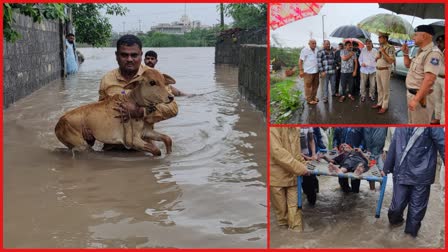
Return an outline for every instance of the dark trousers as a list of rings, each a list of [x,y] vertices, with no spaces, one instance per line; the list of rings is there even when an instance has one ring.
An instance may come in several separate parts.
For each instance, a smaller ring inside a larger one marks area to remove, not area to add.
[[[316,175],[312,175],[310,176],[305,176],[301,177],[303,178],[302,188],[307,197],[307,199],[310,205],[314,205],[315,204],[317,195],[316,195],[319,190],[319,184]]]
[[[406,207],[408,207],[408,211],[406,220],[405,233],[411,234],[413,237],[417,236],[419,230],[423,219],[425,215],[430,194],[430,185],[403,185],[399,184],[394,181],[393,188],[393,195],[391,204],[388,212],[388,216],[390,224],[398,224],[405,220],[403,218],[403,213]]]
[[[341,77],[341,69],[337,69],[339,70],[336,70],[336,74],[335,87],[335,92],[339,94],[341,93],[339,89],[339,85]]]
[[[353,79],[352,73],[341,73],[341,95],[344,96],[348,95],[349,94],[353,95],[352,93],[353,85],[354,77]]]
[[[348,192],[350,192],[359,193],[360,183],[361,181],[358,179],[351,179],[351,188],[350,188],[348,180],[348,178],[339,178],[339,183],[343,191],[347,193]]]
[[[354,96],[359,94],[360,92],[360,70],[358,69],[360,69],[358,66],[357,74],[353,81],[352,95],[354,95]]]

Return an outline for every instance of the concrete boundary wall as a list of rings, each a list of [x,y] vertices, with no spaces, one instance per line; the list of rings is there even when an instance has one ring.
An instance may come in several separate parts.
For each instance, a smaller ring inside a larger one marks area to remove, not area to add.
[[[241,46],[239,56],[239,63],[238,84],[241,95],[254,105],[259,110],[266,113],[267,91],[267,81],[266,74],[267,70],[266,66],[267,54],[267,46],[265,45],[246,44]]]
[[[9,43],[3,40],[3,60],[4,64],[3,75],[3,107],[6,108],[12,103],[26,96],[45,85],[54,80],[62,78],[64,71],[64,37],[63,32],[64,26],[58,21],[50,21],[44,20],[40,23],[33,23],[32,18],[19,14],[14,15],[15,22],[12,26],[22,37],[14,43]]]

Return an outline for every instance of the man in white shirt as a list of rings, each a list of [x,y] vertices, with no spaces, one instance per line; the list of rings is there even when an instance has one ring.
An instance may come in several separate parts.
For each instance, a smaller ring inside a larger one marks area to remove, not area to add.
[[[308,104],[313,105],[318,104],[317,92],[319,84],[319,78],[318,67],[317,54],[318,50],[316,48],[316,40],[310,38],[309,43],[309,48],[302,49],[300,56],[299,63],[300,77],[304,79],[305,93],[306,99]]]
[[[372,40],[368,39],[366,41],[366,46],[362,50],[359,58],[361,77],[361,101],[364,102],[366,98],[366,83],[369,79],[369,96],[372,101],[375,101],[375,94],[376,78],[375,80],[376,74],[376,63],[375,59],[377,52],[377,50],[373,48]]]

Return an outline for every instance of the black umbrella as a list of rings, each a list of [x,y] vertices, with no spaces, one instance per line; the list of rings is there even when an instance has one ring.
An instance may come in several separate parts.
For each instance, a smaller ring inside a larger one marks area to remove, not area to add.
[[[361,29],[356,26],[352,25],[345,25],[347,26],[343,26],[339,27],[333,31],[330,35],[331,37],[348,38],[370,38],[370,33]]]
[[[434,28],[435,33],[435,37],[434,35],[433,37],[434,42],[440,34],[441,35],[445,34],[445,21],[443,20],[441,21],[439,21],[429,24],[430,25]]]
[[[430,18],[441,19],[445,19],[445,4],[439,3],[417,3],[415,4],[403,3],[385,4],[379,3],[379,7],[392,11],[398,14],[402,14],[420,17],[420,18],[425,19]]]

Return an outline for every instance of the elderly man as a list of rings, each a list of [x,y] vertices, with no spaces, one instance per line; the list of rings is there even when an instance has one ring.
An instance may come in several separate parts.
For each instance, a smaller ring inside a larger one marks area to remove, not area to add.
[[[437,157],[437,152],[439,152],[443,160],[445,160],[445,140],[443,128],[420,128],[396,128],[384,165],[384,173],[393,173],[393,192],[392,201],[388,213],[389,223],[394,226],[399,225],[404,222],[403,213],[407,206],[407,216],[406,220],[405,233],[412,235],[413,237],[417,236],[419,230],[427,208],[430,192],[431,185],[435,181]]]
[[[444,65],[445,59],[444,61],[445,42],[444,35],[439,35],[436,39],[437,46],[442,52],[443,57],[441,61],[441,65],[437,79],[434,86],[434,93],[435,105],[434,120],[431,121],[431,124],[445,124],[445,108],[444,110],[445,102],[445,69]]]
[[[372,40],[366,38],[366,46],[361,51],[359,59],[360,66],[361,82],[361,101],[364,102],[366,98],[366,84],[369,80],[369,98],[373,101],[375,101],[375,93],[376,79],[375,81],[376,73],[376,66],[375,57],[377,53],[377,50],[373,48]]]
[[[401,47],[404,55],[404,63],[407,68],[410,68],[409,72],[406,78],[406,82],[408,107],[408,124],[430,124],[434,109],[434,102],[433,98],[430,94],[437,77],[443,64],[443,55],[439,48],[432,43],[432,38],[435,33],[433,27],[429,25],[420,25],[415,28],[414,40],[416,45],[420,48],[416,57],[411,60],[409,57],[409,49],[406,44]]]
[[[319,77],[317,55],[318,51],[316,48],[316,40],[312,39],[308,42],[309,48],[303,48],[300,55],[299,64],[299,76],[304,79],[305,90],[305,94],[307,103],[311,105],[315,105],[318,103],[317,92],[319,84]]]
[[[335,60],[335,56],[333,51],[330,47],[330,40],[325,40],[323,45],[323,49],[318,51],[317,59],[318,61],[318,66],[319,72],[323,81],[323,85],[322,89],[324,94],[323,100],[326,104],[328,101],[328,93],[329,84],[331,85],[332,93],[333,98],[336,94],[335,79],[335,71],[336,73],[335,65],[336,67]]]
[[[395,50],[393,46],[388,43],[388,34],[380,33],[378,39],[380,44],[380,48],[376,57],[376,79],[377,83],[378,99],[377,104],[372,106],[373,109],[379,109],[378,114],[382,114],[386,112],[388,108],[390,95],[390,82],[391,66],[395,60]]]

